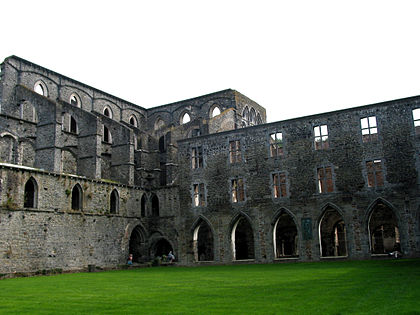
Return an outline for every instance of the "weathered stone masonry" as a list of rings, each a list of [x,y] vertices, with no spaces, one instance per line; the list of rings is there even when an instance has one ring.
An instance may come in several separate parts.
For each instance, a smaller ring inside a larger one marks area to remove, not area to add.
[[[385,256],[396,249],[409,257],[418,257],[420,253],[420,211],[419,205],[420,131],[420,96],[267,124],[265,109],[236,91],[226,90],[179,102],[148,109],[135,105],[12,55],[1,64],[0,103],[0,273],[51,269],[78,270],[91,265],[110,267],[125,263],[129,253],[133,253],[135,261],[145,262],[174,250],[179,264],[192,265],[203,263],[268,262],[287,260],[358,259]]]

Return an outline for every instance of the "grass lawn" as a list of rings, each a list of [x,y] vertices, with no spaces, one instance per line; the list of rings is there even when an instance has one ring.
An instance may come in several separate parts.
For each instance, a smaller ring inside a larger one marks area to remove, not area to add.
[[[0,313],[5,314],[165,314],[290,314],[294,313],[305,314],[420,314],[420,260],[408,260],[347,261],[258,265],[211,266],[186,268],[182,267],[164,267],[90,273],[66,274],[0,280]]]

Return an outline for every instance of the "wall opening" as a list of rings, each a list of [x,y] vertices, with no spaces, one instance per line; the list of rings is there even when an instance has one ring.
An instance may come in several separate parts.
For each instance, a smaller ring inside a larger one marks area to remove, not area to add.
[[[171,250],[173,253],[173,249],[171,245],[166,239],[162,238],[157,241],[154,244],[151,248],[151,257],[161,257],[164,255],[168,255]]]
[[[276,258],[299,257],[298,248],[298,234],[296,225],[292,217],[288,213],[283,210],[276,222],[274,226],[273,235],[274,253]]]
[[[329,206],[325,211],[323,215],[319,224],[319,232],[321,257],[347,256],[347,252],[346,231],[344,222],[343,218],[339,212],[335,209]]]
[[[27,208],[37,208],[37,195],[38,191],[37,184],[34,178],[32,176],[26,183],[24,189],[24,207]]]
[[[201,219],[197,226],[194,230],[193,235],[193,245],[194,257],[195,261],[214,261],[214,245],[213,234],[211,229],[207,222]]]
[[[144,193],[141,199],[141,217],[145,217],[146,215],[146,197]]]
[[[72,192],[72,200],[71,209],[74,210],[82,210],[82,202],[83,198],[82,193],[82,189],[80,185],[78,184],[77,184],[73,187]]]
[[[159,200],[157,196],[155,195],[153,195],[151,200],[152,208],[152,216],[154,217],[158,217],[159,215]]]
[[[248,220],[243,217],[240,217],[233,226],[231,235],[232,243],[233,256],[233,260],[240,260],[253,259],[255,258],[254,247],[254,242],[253,231],[251,225]]]
[[[130,237],[129,246],[129,254],[133,254],[133,262],[137,262],[137,263],[146,261],[147,260],[147,256],[145,252],[145,239],[144,235],[145,235],[143,228],[139,225],[137,225],[133,230]]]
[[[382,202],[377,202],[375,206],[374,206],[370,215],[368,228],[369,228],[371,254],[387,254],[394,251],[398,251],[401,252],[401,244],[397,217],[396,216],[390,207]]]
[[[111,214],[115,214],[118,213],[119,207],[119,197],[118,193],[116,189],[115,189],[111,192],[110,199],[110,212]]]

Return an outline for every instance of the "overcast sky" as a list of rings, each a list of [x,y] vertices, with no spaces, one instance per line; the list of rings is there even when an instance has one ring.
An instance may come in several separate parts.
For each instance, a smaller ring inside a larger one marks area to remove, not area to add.
[[[337,1],[262,1],[187,1],[181,0],[173,1],[24,1],[2,1],[0,8],[0,60],[13,54],[146,108],[186,99],[229,88],[237,90],[266,108],[269,122],[411,96],[420,94],[420,1]]]

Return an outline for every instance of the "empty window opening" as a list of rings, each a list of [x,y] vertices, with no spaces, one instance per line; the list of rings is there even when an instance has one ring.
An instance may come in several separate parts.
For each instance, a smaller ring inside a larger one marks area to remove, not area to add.
[[[273,196],[275,198],[287,197],[287,182],[286,173],[282,172],[278,172],[280,173],[276,173],[272,174]]]
[[[270,136],[269,140],[270,144],[270,156],[273,157],[281,156],[284,154],[283,147],[283,137],[281,132],[277,132],[275,133],[271,133]]]
[[[161,136],[159,139],[159,151],[160,153],[164,153],[166,150],[165,140],[165,136]]]
[[[109,109],[111,108],[105,107],[103,111],[104,116],[111,118],[112,118],[112,111]]]
[[[277,220],[274,226],[273,235],[274,253],[276,258],[296,257],[299,256],[298,247],[298,236],[296,224],[291,216],[283,210],[283,211]]]
[[[347,256],[347,252],[346,233],[345,225],[342,217],[338,211],[332,207],[328,207],[325,211],[320,222],[319,227],[320,249],[322,257],[341,256]]]
[[[119,197],[118,193],[116,189],[115,189],[111,192],[110,199],[110,212],[111,214],[115,214],[118,213],[119,207]]]
[[[372,254],[387,254],[392,252],[397,251],[401,252],[401,245],[399,229],[397,219],[394,213],[390,207],[379,201],[373,208],[372,212],[369,219],[369,223],[370,245]]]
[[[154,129],[157,130],[161,129],[165,124],[165,123],[161,118],[157,118],[154,125]]]
[[[205,206],[205,187],[203,183],[198,183],[200,184],[194,184],[193,187],[193,206],[196,207]]]
[[[77,107],[81,107],[81,104],[80,99],[76,94],[72,94],[70,97],[70,104]]]
[[[233,260],[240,260],[253,259],[255,258],[254,247],[254,242],[253,231],[251,225],[248,220],[243,217],[240,217],[233,226],[231,236],[232,242]]]
[[[221,112],[219,107],[217,106],[215,106],[211,111],[210,118],[212,118],[216,116],[220,115]]]
[[[258,112],[257,117],[257,123],[258,125],[262,124],[262,119],[260,114]]]
[[[231,182],[231,193],[232,199],[231,199],[233,203],[244,202],[245,200],[245,192],[244,181],[241,177],[240,179],[233,179]]]
[[[377,126],[376,116],[370,116],[361,119],[361,121],[362,141],[365,143],[375,141],[378,139],[378,134],[377,136],[378,131]]]
[[[140,263],[140,262],[144,262],[149,260],[146,253],[147,253],[147,249],[145,246],[145,233],[143,229],[140,225],[137,225],[133,230],[130,237],[129,244],[129,254],[133,254],[133,262]]]
[[[165,255],[166,256],[172,251],[173,253],[173,249],[171,244],[166,239],[162,238],[161,238],[153,245],[152,246],[150,251],[152,257],[161,257]]]
[[[47,96],[47,90],[45,84],[41,81],[39,81],[35,83],[34,87],[34,91],[39,94],[43,96]]]
[[[72,192],[72,201],[71,206],[72,210],[82,210],[82,190],[79,184],[77,184],[73,187]]]
[[[242,158],[241,153],[240,141],[239,140],[229,141],[229,149],[230,163],[236,163],[241,162]]]
[[[141,217],[145,217],[146,215],[146,204],[147,200],[145,195],[143,193],[143,195],[141,199]]]
[[[203,166],[203,156],[202,147],[194,147],[193,149],[192,147],[191,157],[192,165],[192,169],[202,168]]]
[[[369,187],[380,187],[384,186],[384,176],[383,172],[382,161],[378,159],[379,160],[366,161],[367,180],[368,186]]]
[[[112,137],[111,133],[107,127],[105,126],[103,126],[103,141],[106,143],[110,143],[108,144],[112,143]]]
[[[416,135],[420,135],[420,108],[417,108],[412,111],[414,125],[415,129],[415,133]]]
[[[200,220],[200,222],[195,229],[193,235],[193,245],[194,257],[195,261],[214,261],[214,245],[213,234],[211,229],[205,220]]]
[[[181,124],[185,124],[191,121],[191,117],[190,114],[186,113],[184,113],[181,117]]]
[[[31,177],[26,183],[24,189],[24,207],[27,208],[36,208],[37,206],[37,190],[38,192],[36,180]]]
[[[201,130],[197,128],[196,128],[192,130],[191,133],[191,138],[194,137],[200,136],[201,134]]]
[[[249,125],[254,126],[252,125],[256,125],[256,112],[254,108],[251,108],[249,116]]]
[[[137,127],[137,119],[132,115],[129,120],[130,125],[135,126],[133,127]]]
[[[249,125],[249,110],[247,106],[246,106],[243,111],[242,115],[243,125],[245,127]]]
[[[334,191],[333,176],[332,171],[332,167],[322,167],[317,169],[318,187],[318,192],[321,193],[329,193]]]
[[[155,195],[154,194],[151,200],[152,216],[155,217],[159,217],[159,200],[157,196]]]
[[[70,132],[75,133],[77,133],[77,123],[73,116],[70,116]]]
[[[314,140],[315,150],[317,150],[328,149],[329,147],[328,133],[328,129],[327,125],[318,125],[320,126],[316,126],[313,128],[314,132]]]

